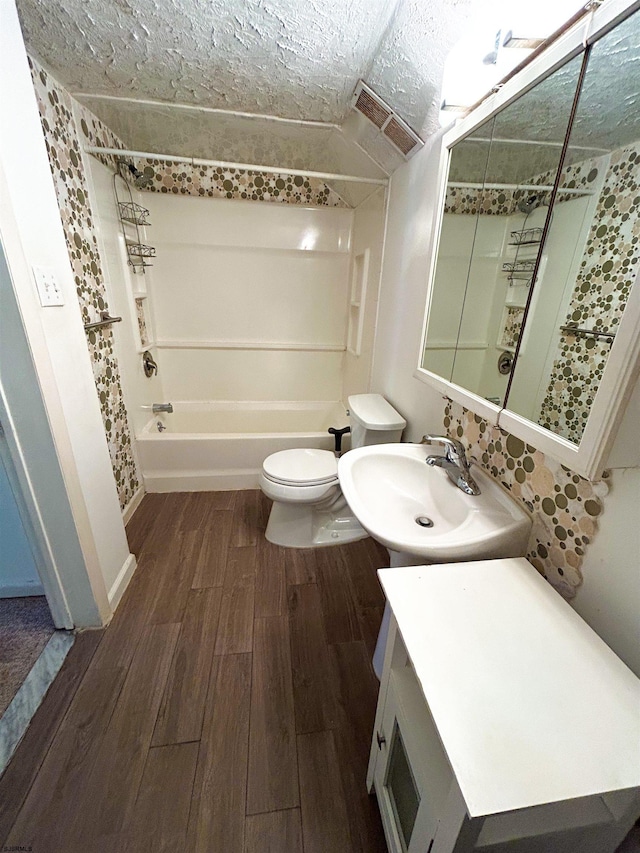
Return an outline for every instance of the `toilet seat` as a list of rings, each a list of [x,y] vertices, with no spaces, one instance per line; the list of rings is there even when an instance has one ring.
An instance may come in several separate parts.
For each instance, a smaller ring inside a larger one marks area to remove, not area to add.
[[[272,454],[265,459],[263,465],[263,474],[265,478],[274,484],[293,487],[299,487],[324,486],[338,482],[337,460],[331,451],[307,448],[280,451]]]

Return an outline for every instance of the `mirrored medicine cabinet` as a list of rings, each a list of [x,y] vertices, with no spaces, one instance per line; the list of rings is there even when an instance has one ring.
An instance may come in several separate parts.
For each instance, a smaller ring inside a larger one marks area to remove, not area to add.
[[[452,398],[587,477],[599,477],[637,371],[640,354],[640,284],[636,284],[640,262],[640,5],[610,0],[559,39],[444,136],[441,172],[441,200],[435,226],[427,311],[417,376]]]

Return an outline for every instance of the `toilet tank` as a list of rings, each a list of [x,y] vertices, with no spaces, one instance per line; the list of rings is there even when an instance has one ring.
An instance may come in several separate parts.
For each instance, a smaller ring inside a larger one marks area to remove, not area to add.
[[[379,394],[360,394],[348,396],[348,405],[350,413],[351,435],[351,447],[356,448],[370,445],[399,442],[406,423],[405,419]]]

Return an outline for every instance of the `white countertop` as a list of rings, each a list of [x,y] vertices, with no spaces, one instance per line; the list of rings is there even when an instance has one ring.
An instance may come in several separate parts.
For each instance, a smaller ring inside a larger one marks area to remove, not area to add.
[[[523,557],[477,562],[385,569],[378,573],[471,817],[640,786],[640,681],[580,617]]]

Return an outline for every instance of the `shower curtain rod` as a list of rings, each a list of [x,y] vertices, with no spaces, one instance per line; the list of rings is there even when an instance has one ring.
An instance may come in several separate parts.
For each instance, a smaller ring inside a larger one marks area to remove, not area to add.
[[[287,118],[265,114],[228,110],[193,104],[175,103],[151,99],[140,99],[129,97],[100,94],[88,92],[73,92],[71,96],[79,100],[88,99],[131,104],[137,106],[147,106],[208,113],[225,117],[242,118],[265,121],[323,130],[340,130],[342,125],[335,123],[318,121]]]
[[[84,150],[92,154],[104,154],[164,161],[187,163],[193,166],[211,166],[219,168],[231,168],[245,170],[249,170],[271,174],[283,174],[306,177],[313,177],[325,180],[335,180],[354,183],[360,183],[384,186],[388,185],[388,179],[368,178],[363,177],[281,167],[268,166],[188,157],[166,154],[162,154],[96,146],[86,146]]]
[[[449,181],[447,185],[455,188],[474,189],[516,190],[539,191],[551,191],[554,187],[550,185],[521,184],[507,183],[478,183]],[[588,190],[582,190],[578,188],[559,188],[557,193],[566,193],[592,196],[595,192]]]

